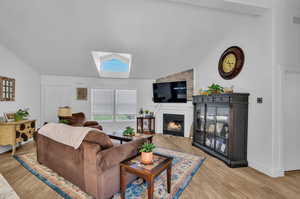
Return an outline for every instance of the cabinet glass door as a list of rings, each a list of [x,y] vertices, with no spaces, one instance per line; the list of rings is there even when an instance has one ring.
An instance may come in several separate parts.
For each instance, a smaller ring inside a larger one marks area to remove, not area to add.
[[[204,137],[205,115],[205,105],[203,104],[197,104],[196,107],[196,131],[194,137],[196,142],[201,143],[199,144],[204,144]]]
[[[215,139],[216,121],[216,107],[208,105],[207,105],[206,122],[206,126],[205,130],[206,132],[205,141],[205,145],[210,148],[214,150],[215,148]]]
[[[229,128],[229,107],[225,106],[224,107],[220,106],[221,107],[217,107],[216,126],[216,151],[223,154],[223,155],[227,155],[228,153],[228,146]]]
[[[205,121],[205,105],[203,104],[198,104],[196,110],[196,118],[197,116],[196,121],[197,121],[196,128],[199,131],[204,131]]]

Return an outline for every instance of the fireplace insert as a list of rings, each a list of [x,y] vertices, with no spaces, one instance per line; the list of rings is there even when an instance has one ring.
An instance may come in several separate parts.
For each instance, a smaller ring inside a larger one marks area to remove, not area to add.
[[[173,135],[176,136],[180,136],[184,137],[184,115],[172,114],[163,114],[163,134]]]

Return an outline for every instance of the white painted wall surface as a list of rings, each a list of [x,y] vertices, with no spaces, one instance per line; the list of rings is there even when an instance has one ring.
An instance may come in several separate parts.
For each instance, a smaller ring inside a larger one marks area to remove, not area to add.
[[[196,72],[195,89],[204,88],[213,83],[217,83],[224,86],[229,86],[234,85],[234,92],[245,92],[250,93],[249,104],[248,137],[248,156],[249,166],[254,168],[267,174],[272,175],[272,114],[272,81],[272,67],[271,36],[271,15],[269,13],[261,17],[255,17],[241,16],[237,17],[233,15],[231,21],[234,21],[234,25],[224,23],[220,28],[225,30],[223,39],[214,49],[209,49],[209,55],[204,59],[200,60]],[[239,75],[232,80],[225,80],[221,78],[218,72],[218,62],[221,55],[227,48],[234,45],[238,45],[244,50],[245,56],[245,64],[243,69]],[[256,104],[256,97],[263,97],[263,104]],[[229,18],[230,14],[225,16]]]
[[[26,64],[21,60],[14,54],[4,47],[5,46],[0,45],[0,76],[4,76],[8,77],[15,78],[16,82],[16,96],[14,102],[0,102],[0,114],[2,117],[4,112],[14,112],[21,108],[29,108],[30,118],[37,119],[37,123],[39,124],[40,118],[40,77],[39,73],[34,70]],[[11,147],[0,147],[0,153],[4,151]]]
[[[273,11],[272,15],[273,19],[272,23],[273,25],[272,31],[273,47],[273,60],[272,58],[273,66],[272,76],[273,92],[273,117],[272,121],[273,137],[272,135],[273,142],[272,151],[273,149],[272,159],[274,171],[278,171],[282,175],[284,175],[284,141],[285,131],[284,126],[285,126],[284,122],[286,119],[283,114],[285,109],[286,109],[284,101],[284,75],[287,70],[292,73],[299,71],[300,67],[299,63],[300,59],[300,24],[293,24],[293,16],[300,17],[300,1],[296,0],[273,0]]]
[[[152,100],[152,84],[153,80],[131,79],[110,79],[88,78],[77,77],[57,76],[42,76],[42,121],[44,122],[48,121],[57,122],[57,109],[59,106],[63,106],[67,105],[72,107],[72,112],[85,112],[87,119],[91,119],[90,89],[94,88],[111,89],[137,89],[137,108],[144,107],[142,108],[153,110],[154,106]],[[102,122],[101,124],[104,128],[105,131],[109,131],[118,130],[127,126],[135,127],[135,122],[117,122],[113,123],[109,122]],[[76,88],[88,88],[88,101],[76,100]]]

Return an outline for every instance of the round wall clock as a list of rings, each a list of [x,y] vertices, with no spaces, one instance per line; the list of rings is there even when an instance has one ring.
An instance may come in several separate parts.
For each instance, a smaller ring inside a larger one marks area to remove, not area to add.
[[[221,76],[223,78],[227,80],[232,79],[238,75],[241,71],[243,67],[244,63],[244,59],[245,59],[243,51],[240,47],[236,46],[231,46],[233,47],[228,48],[222,55],[219,61],[219,65],[218,67],[219,73]]]

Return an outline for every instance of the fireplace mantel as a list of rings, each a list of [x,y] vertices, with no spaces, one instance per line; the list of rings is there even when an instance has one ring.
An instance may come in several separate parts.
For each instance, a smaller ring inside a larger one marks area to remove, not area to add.
[[[157,104],[157,109],[155,114],[156,116],[156,133],[163,133],[163,114],[180,114],[184,115],[184,136],[186,137],[190,137],[192,125],[193,123],[193,105],[191,101],[190,101],[186,103],[165,103]]]

